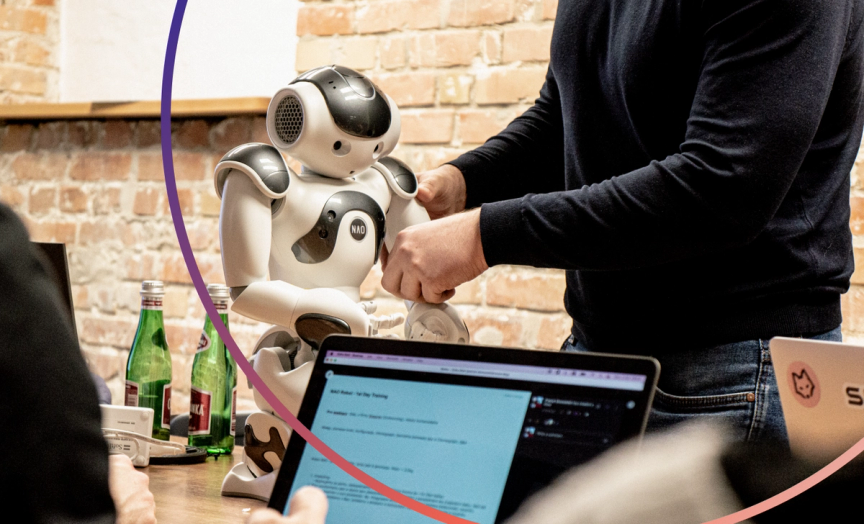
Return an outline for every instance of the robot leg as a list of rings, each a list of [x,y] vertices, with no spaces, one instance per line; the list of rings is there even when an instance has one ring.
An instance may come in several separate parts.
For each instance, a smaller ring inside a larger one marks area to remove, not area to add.
[[[287,423],[278,417],[268,402],[253,387],[253,393],[256,404],[261,411],[251,414],[247,419],[245,430],[245,442],[242,460],[226,475],[222,485],[222,494],[226,496],[237,496],[268,500],[286,449],[291,430]],[[294,415],[298,412],[314,363],[314,354],[310,347],[285,328],[280,326],[273,326],[259,338],[252,360],[253,368],[271,390]]]

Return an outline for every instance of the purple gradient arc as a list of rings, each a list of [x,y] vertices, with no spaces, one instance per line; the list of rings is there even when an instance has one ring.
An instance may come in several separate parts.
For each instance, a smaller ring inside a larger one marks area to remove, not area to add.
[[[161,146],[167,197],[178,242],[191,278],[200,300],[214,326],[239,366],[257,390],[297,434],[346,473],[383,496],[425,516],[446,524],[477,524],[446,513],[416,501],[378,481],[352,464],[325,444],[298,420],[276,397],[250,365],[234,340],[211,301],[190,245],[178,198],[174,169],[171,133],[171,107],[174,67],[179,36],[187,0],[178,0],[172,20],[167,46],[163,71],[160,113]]]
[[[425,516],[446,524],[477,524],[425,505],[389,487],[362,471],[329,447],[300,422],[277,398],[253,369],[234,340],[211,301],[190,245],[178,198],[174,169],[171,133],[171,105],[175,60],[180,31],[188,0],[177,0],[168,38],[163,71],[160,114],[161,145],[165,183],[173,224],[185,263],[199,298],[211,321],[240,368],[258,391],[274,409],[305,441],[353,478],[385,497]],[[847,464],[864,451],[864,438],[839,457],[810,477],[771,498],[727,516],[713,520],[709,524],[731,524],[751,518],[783,503],[811,488]]]

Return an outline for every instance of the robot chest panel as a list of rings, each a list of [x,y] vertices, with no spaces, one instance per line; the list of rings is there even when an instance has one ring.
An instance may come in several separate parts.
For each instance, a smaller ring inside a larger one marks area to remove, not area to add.
[[[365,193],[349,190],[343,190],[335,193],[329,197],[322,208],[314,225],[291,245],[291,252],[296,261],[302,264],[317,264],[325,262],[333,256],[339,243],[366,243],[371,240],[375,249],[373,263],[378,259],[385,232],[385,215],[378,202]]]

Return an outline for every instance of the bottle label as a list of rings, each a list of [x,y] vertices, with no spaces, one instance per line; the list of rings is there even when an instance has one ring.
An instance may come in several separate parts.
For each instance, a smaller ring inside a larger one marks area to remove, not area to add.
[[[196,387],[192,385],[190,399],[190,413],[188,435],[205,435],[210,434],[211,407],[212,393]]]
[[[236,414],[237,394],[237,390],[236,385],[232,391],[231,419],[230,430],[230,436],[236,436]]]
[[[202,331],[202,334],[200,339],[198,345],[196,352],[200,352],[208,350],[211,346],[211,338],[207,335],[206,331]]]
[[[171,409],[171,384],[170,383],[163,385],[162,421],[161,424],[162,428],[166,429],[170,429]]]
[[[214,302],[213,304],[216,310],[219,311],[227,311],[228,307],[228,306],[227,302]]]
[[[143,310],[163,310],[162,298],[142,298],[141,309]]]
[[[125,406],[130,407],[138,407],[139,384],[135,382],[130,380],[126,380],[125,385]]]

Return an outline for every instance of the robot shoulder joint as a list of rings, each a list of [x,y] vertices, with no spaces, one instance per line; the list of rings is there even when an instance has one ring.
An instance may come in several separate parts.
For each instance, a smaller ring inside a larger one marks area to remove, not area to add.
[[[384,157],[377,162],[372,166],[381,173],[387,181],[393,193],[404,199],[411,199],[415,197],[418,189],[418,183],[417,178],[413,171],[402,161],[393,157]]]
[[[278,150],[271,145],[260,143],[249,143],[237,147],[225,154],[215,168],[215,188],[218,196],[222,198],[222,190],[227,177],[231,170],[237,170],[247,175],[261,192],[273,199],[283,198],[287,192],[290,181],[290,170]]]

